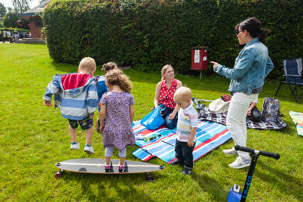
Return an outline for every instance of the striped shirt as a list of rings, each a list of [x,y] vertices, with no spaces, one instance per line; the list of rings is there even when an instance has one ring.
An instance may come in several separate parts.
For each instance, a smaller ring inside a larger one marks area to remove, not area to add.
[[[57,75],[53,77],[53,80],[49,83],[47,87],[46,92],[43,96],[43,100],[51,101],[54,94],[55,107],[59,107],[60,110],[63,117],[70,120],[82,120],[91,115],[93,115],[98,103],[97,84],[96,79],[91,76],[77,73],[70,73],[72,74]]]
[[[187,142],[189,137],[190,137],[191,131],[192,128],[198,126],[198,114],[196,110],[195,110],[193,106],[193,102],[191,102],[191,103],[188,107],[184,109],[180,108],[179,112],[178,113],[178,120],[176,136],[177,134],[177,140],[181,142]],[[196,141],[196,137],[194,137],[194,141]]]

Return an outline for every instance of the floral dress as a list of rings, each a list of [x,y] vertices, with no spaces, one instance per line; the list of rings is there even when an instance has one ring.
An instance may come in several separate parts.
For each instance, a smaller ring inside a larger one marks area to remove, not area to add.
[[[103,146],[106,147],[113,146],[120,150],[125,148],[126,146],[135,144],[135,136],[133,131],[131,122],[130,117],[130,113],[129,109],[131,105],[134,105],[134,99],[132,94],[127,92],[106,92],[102,97],[101,101],[100,101],[102,105],[106,105],[105,123],[105,127],[103,133]]]

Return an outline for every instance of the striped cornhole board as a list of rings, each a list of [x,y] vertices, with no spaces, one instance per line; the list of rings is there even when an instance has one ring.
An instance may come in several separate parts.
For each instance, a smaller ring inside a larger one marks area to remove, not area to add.
[[[175,150],[174,152],[175,144],[176,134],[176,129],[171,130],[163,126],[155,130],[150,130],[140,124],[140,121],[135,121],[133,127],[134,132],[136,137],[136,144],[141,148],[139,148],[133,152],[133,155],[143,161],[147,161],[153,157],[157,157],[168,163],[169,163],[175,160]],[[231,138],[231,134],[228,130],[224,125],[208,121],[200,121],[197,130],[196,136],[197,140],[193,154],[195,161],[212,150],[224,143]],[[154,136],[158,138],[150,141],[144,141],[144,137],[148,137],[150,136]]]

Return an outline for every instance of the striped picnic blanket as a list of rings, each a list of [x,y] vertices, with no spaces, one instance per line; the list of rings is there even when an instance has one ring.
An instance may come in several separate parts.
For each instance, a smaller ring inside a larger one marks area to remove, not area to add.
[[[136,157],[143,161],[147,161],[153,157],[157,157],[166,162],[170,163],[175,160],[175,153],[176,129],[171,130],[163,126],[155,130],[150,130],[140,124],[140,121],[135,121],[133,125],[133,129],[135,134],[136,140],[136,144],[140,147],[132,153]],[[231,138],[231,134],[228,130],[224,125],[208,121],[200,121],[197,128],[196,137],[197,141],[193,152],[194,160],[195,161],[212,150],[224,143]]]
[[[296,125],[298,135],[303,136],[303,113],[291,111],[289,111],[289,113],[293,121]]]

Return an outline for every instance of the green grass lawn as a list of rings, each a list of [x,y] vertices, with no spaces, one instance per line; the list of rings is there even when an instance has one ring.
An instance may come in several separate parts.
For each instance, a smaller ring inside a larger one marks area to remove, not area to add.
[[[103,175],[72,173],[67,173],[57,181],[54,176],[58,170],[55,166],[56,163],[64,160],[80,158],[104,158],[104,149],[102,143],[102,136],[94,131],[92,144],[95,150],[95,155],[89,155],[82,151],[85,143],[85,132],[78,130],[78,140],[81,145],[81,150],[70,151],[70,138],[68,134],[68,121],[62,118],[58,109],[48,108],[43,105],[42,95],[53,75],[77,71],[77,65],[59,64],[52,61],[48,54],[48,48],[44,45],[14,44],[4,44],[0,43],[0,124],[0,164],[0,201],[136,201],[226,201],[229,189],[234,184],[238,184],[243,188],[248,169],[237,170],[229,168],[228,164],[234,161],[234,157],[225,156],[221,150],[234,146],[232,140],[209,153],[194,163],[194,169],[191,176],[183,176],[181,166],[171,166],[156,158],[148,162],[166,166],[163,171],[154,173],[155,180],[151,182],[145,182],[145,174],[125,175]],[[281,105],[281,111],[284,115],[283,119],[289,126],[282,130],[260,130],[248,129],[248,139],[247,146],[256,149],[280,153],[281,158],[277,160],[261,156],[258,161],[247,201],[303,201],[303,138],[297,135],[296,128],[289,115],[289,110],[303,112],[303,105],[296,103],[286,86],[281,89],[278,98]],[[142,73],[130,69],[125,71],[132,81],[134,86],[132,92],[135,99],[135,120],[142,119],[153,105],[153,101],[156,83],[160,80],[160,74]],[[200,81],[198,71],[196,76],[175,75],[182,83],[192,89],[194,97],[208,99],[215,99],[226,93],[229,84],[229,80],[216,76],[204,76]],[[259,98],[258,108],[262,110],[262,102],[264,97],[273,97],[278,86],[278,81],[267,81]],[[127,159],[138,161],[131,153],[138,147],[127,147]],[[100,69],[102,64],[98,64],[97,76],[103,74]],[[113,159],[119,158],[116,150]]]

